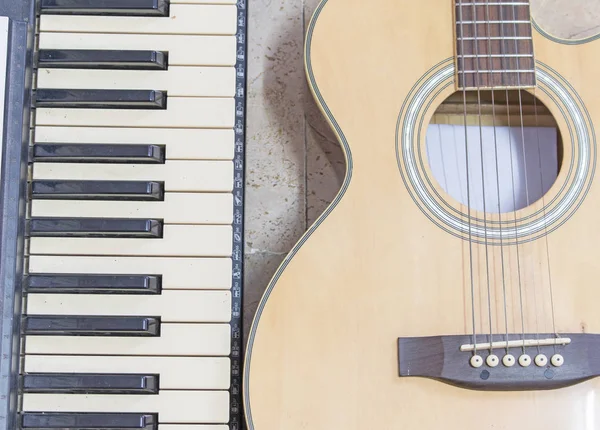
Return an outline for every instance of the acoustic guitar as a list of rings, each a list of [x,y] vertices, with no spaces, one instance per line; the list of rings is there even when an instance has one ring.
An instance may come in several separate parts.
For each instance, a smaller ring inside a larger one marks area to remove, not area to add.
[[[582,430],[600,429],[600,250],[600,188],[597,183],[597,128],[600,124],[600,45],[596,38],[568,42],[552,36],[534,24],[527,0],[324,0],[316,10],[307,32],[305,58],[307,77],[316,100],[344,150],[348,169],[338,196],[282,262],[260,302],[247,344],[243,395],[249,430],[385,430],[483,429]]]

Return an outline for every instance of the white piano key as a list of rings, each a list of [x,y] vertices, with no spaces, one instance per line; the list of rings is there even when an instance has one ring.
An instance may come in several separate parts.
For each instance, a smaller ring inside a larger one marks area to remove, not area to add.
[[[169,323],[229,322],[231,318],[231,293],[227,291],[201,291],[167,290],[158,295],[89,294],[29,294],[25,310],[28,315],[92,315],[111,316],[151,316],[160,317],[162,323]]]
[[[71,127],[37,126],[35,130],[35,141],[39,143],[75,143],[146,144],[166,145],[166,160],[188,159],[193,160],[232,160],[234,156],[234,131],[227,129],[202,129],[118,128],[92,127]]]
[[[89,355],[119,355],[142,356],[228,356],[230,352],[231,336],[231,329],[229,324],[197,324],[165,323],[160,326],[160,336],[154,337],[114,337],[92,336],[27,336],[25,344],[25,354],[47,354],[70,355],[74,354]]]
[[[24,362],[24,371],[28,373],[136,373],[159,374],[159,389],[174,389],[179,390],[192,389],[228,389],[230,384],[230,359],[226,357],[148,357],[108,356],[74,356],[26,355]]]
[[[39,35],[39,49],[107,49],[168,51],[168,66],[234,66],[236,62],[236,36],[226,36],[165,35],[92,33],[58,33],[46,32]]]
[[[156,395],[138,395],[104,394],[95,395],[81,394],[57,394],[27,393],[23,395],[22,412],[34,411],[55,412],[132,412],[159,413],[159,422],[174,423],[218,423],[229,422],[229,393],[225,391],[173,391],[165,390]]]
[[[32,255],[28,257],[29,273],[36,274],[50,273],[61,274],[125,274],[162,275],[162,289],[230,289],[232,280],[232,262],[230,258],[176,258],[154,257],[141,257],[67,256],[63,255],[53,256],[42,256]]]
[[[234,128],[234,98],[207,98],[167,97],[167,109],[104,109],[60,108],[36,108],[36,125],[65,126],[135,127],[180,128]]]
[[[98,70],[76,69],[39,69],[38,74],[37,88],[64,89],[102,89],[145,90],[149,89],[167,91],[168,97],[234,97],[236,88],[235,79],[235,69],[231,67],[179,67],[175,66],[164,70],[150,71],[128,70]]]
[[[34,200],[30,202],[31,212],[31,217],[91,217],[114,218],[138,218],[161,219],[167,224],[231,224],[233,220],[233,195],[228,193],[165,193],[164,201],[111,201],[77,200]]]
[[[35,163],[33,169],[33,179],[58,180],[86,180],[141,181],[145,180],[158,181],[164,181],[164,189],[168,192],[200,192],[204,191],[219,192],[230,192],[233,187],[233,163],[229,161],[167,161],[163,164],[114,164],[92,163]]]
[[[171,4],[169,10],[170,16],[166,18],[121,16],[52,15],[40,15],[40,32],[72,32],[95,33],[123,33],[146,34],[179,34],[202,35],[235,35],[237,31],[237,8],[233,5],[195,5]]]
[[[147,239],[133,238],[119,238],[49,237],[30,237],[29,242],[29,254],[57,255],[107,255],[158,256],[223,257],[231,255],[232,247],[232,226],[218,225],[164,225],[163,230],[163,237]]]

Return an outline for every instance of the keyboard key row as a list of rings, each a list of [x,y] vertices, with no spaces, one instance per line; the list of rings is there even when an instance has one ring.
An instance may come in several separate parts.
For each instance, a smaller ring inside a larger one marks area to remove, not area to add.
[[[163,164],[150,165],[146,164],[110,164],[88,163],[67,164],[59,163],[34,163],[32,176],[32,180],[61,181],[157,181],[164,183],[164,192],[231,192],[233,185],[233,163],[229,161],[174,161],[168,160]]]
[[[31,201],[31,217],[68,217],[75,214],[79,217],[134,218],[151,218],[163,220],[165,224],[231,224],[233,217],[233,195],[229,193],[175,193],[167,192],[161,201],[116,201],[94,200],[59,200],[51,199]]]
[[[107,94],[111,90],[134,90],[138,91],[152,89],[166,92],[170,98],[175,97],[235,97],[235,69],[231,67],[183,67],[173,66],[166,70],[94,70],[60,69],[56,68],[48,69],[40,69],[38,76],[38,87],[45,90],[67,88],[75,95],[80,96],[74,89],[85,90],[102,90]]]
[[[29,292],[26,307],[26,314],[32,316],[50,315],[54,317],[61,315],[93,316],[97,315],[118,317],[122,315],[135,316],[151,315],[160,318],[160,323],[230,322],[231,316],[231,291],[207,291],[163,290],[161,294],[149,295],[97,294],[92,296],[87,294],[42,294]]]
[[[25,413],[21,414],[21,428],[29,430],[54,430],[58,429],[65,430],[228,430],[230,426],[224,425],[186,424],[163,424],[158,422],[159,419],[158,414],[145,413],[67,413]]]
[[[39,50],[62,50],[66,49],[85,50],[113,50],[117,47],[122,50],[139,50],[168,52],[169,67],[174,66],[235,66],[237,57],[236,42],[236,36],[161,35],[149,34],[122,34],[100,33],[59,33],[48,32],[40,34],[39,43]]]
[[[104,336],[100,335],[72,336],[55,334],[49,335],[35,335],[27,336],[24,349],[24,354],[93,355],[161,356],[226,356],[230,354],[231,336],[231,329],[229,324],[195,323],[161,323],[159,329],[159,335],[137,336]],[[136,317],[135,321],[139,323],[141,319]],[[115,321],[124,317],[115,317]],[[130,325],[135,329],[139,326]]]
[[[235,115],[233,98],[204,98],[170,97],[165,109],[92,109],[65,108],[61,109],[42,107],[36,108],[36,124],[50,126],[89,126],[112,127],[187,128],[233,128]]]
[[[175,4],[168,8],[168,19],[162,19],[151,16],[112,16],[104,13],[100,16],[66,14],[60,15],[41,15],[40,20],[40,31],[42,35],[47,32],[117,33],[154,34],[218,35],[235,35],[237,31],[237,9],[235,5],[215,5]],[[127,0],[115,0],[121,5],[127,5]],[[103,5],[96,0],[93,4]],[[162,10],[155,7],[155,11]]]
[[[165,290],[178,289],[188,290],[203,289],[213,289],[226,290],[231,288],[232,278],[232,260],[228,258],[156,257],[100,256],[31,255],[27,259],[30,276],[39,274],[54,275],[115,275],[160,276],[161,288]],[[75,278],[70,280],[78,285],[88,285],[89,278],[84,278],[79,281]],[[58,285],[63,285],[69,281],[65,279]],[[97,284],[92,281],[92,286]]]
[[[232,250],[232,227],[228,225],[164,225],[162,237],[145,240],[134,238],[98,238],[76,237],[30,237],[29,242],[29,254],[56,255],[110,255],[194,257],[230,257]]]
[[[159,389],[186,390],[213,389],[228,389],[230,382],[230,359],[226,357],[176,357],[110,356],[82,356],[26,355],[24,362],[24,373],[75,373],[100,374],[105,373],[136,374],[142,373],[159,375]]]
[[[155,395],[109,395],[97,394],[93,395],[77,394],[63,394],[25,393],[22,398],[23,411],[71,412],[120,413],[138,413],[142,411],[152,411],[158,414],[157,418],[159,422],[170,423],[226,423],[229,418],[229,393],[225,391],[174,391],[164,390]]]
[[[234,155],[234,131],[229,129],[173,129],[149,128],[145,129],[135,128],[74,127],[38,126],[34,130],[35,141],[39,143],[108,144],[120,145],[137,144],[159,145],[165,148],[165,159],[170,160],[232,160]]]

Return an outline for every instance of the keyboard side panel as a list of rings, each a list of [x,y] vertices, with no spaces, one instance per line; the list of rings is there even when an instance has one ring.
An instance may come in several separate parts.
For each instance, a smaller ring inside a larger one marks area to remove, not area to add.
[[[34,20],[33,1],[29,0],[0,3],[0,15],[11,18],[9,23],[8,44],[2,143],[2,166],[0,184],[0,283],[0,430],[12,430],[17,428],[18,387],[22,277],[23,273],[25,202],[27,182],[27,152],[29,136],[31,95],[33,38],[33,26]]]

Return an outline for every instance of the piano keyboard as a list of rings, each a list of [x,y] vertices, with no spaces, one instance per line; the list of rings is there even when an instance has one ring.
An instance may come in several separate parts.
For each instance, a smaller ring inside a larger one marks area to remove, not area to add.
[[[27,218],[24,223],[25,239],[21,332],[20,405],[16,427],[24,429],[101,430],[233,430],[241,428],[241,300],[246,4],[242,0],[38,0],[28,177]]]

